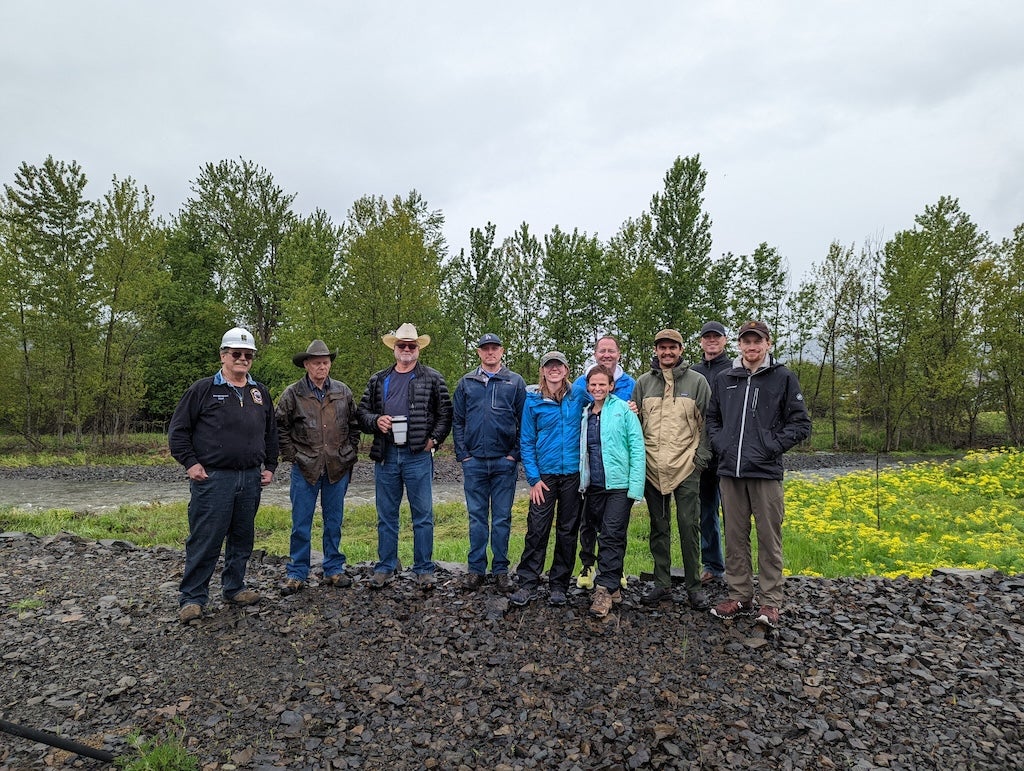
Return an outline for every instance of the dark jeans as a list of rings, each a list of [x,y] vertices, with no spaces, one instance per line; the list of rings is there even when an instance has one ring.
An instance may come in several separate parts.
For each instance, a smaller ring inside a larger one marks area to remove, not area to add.
[[[589,517],[592,522],[596,523],[599,533],[597,537],[597,575],[594,583],[613,593],[620,587],[627,541],[627,534],[631,508],[633,504],[625,489],[602,489],[587,488],[584,505],[585,513],[583,518]]]
[[[507,573],[509,565],[508,558],[508,549],[511,527],[511,510],[514,498],[519,463],[506,457],[482,459],[471,457],[463,462],[464,489],[469,519],[469,540],[468,569],[470,573],[481,574],[487,573],[487,548],[490,543],[492,555],[492,573]]]
[[[429,451],[410,451],[406,446],[398,447],[388,443],[384,460],[375,464],[375,489],[378,520],[378,561],[374,568],[375,572],[395,572],[398,566],[399,518],[400,506],[404,491],[408,498],[412,522],[414,557],[413,570],[415,574],[432,573],[436,570],[433,561],[433,532],[434,526],[432,500],[433,457]]]
[[[549,574],[549,588],[566,591],[576,557],[576,541],[580,523],[580,512],[579,473],[562,475],[541,475],[541,479],[548,487],[544,502],[538,505],[531,502],[528,512],[527,529],[523,554],[516,571],[520,587],[533,591],[537,586],[546,558],[547,547],[553,520],[555,520],[555,543],[553,560]]]
[[[228,599],[244,589],[244,579],[248,560],[252,552],[255,532],[254,522],[261,495],[261,468],[256,467],[244,470],[214,469],[207,468],[208,480],[190,482],[191,497],[188,507],[189,533],[185,546],[185,567],[180,586],[179,605],[194,604],[205,605],[209,598],[209,584],[224,544],[224,565],[221,578],[223,596]]]
[[[720,507],[720,499],[719,482],[716,468],[702,471],[700,481],[700,525],[702,562],[705,570],[717,577],[722,577],[725,571],[719,515]]]

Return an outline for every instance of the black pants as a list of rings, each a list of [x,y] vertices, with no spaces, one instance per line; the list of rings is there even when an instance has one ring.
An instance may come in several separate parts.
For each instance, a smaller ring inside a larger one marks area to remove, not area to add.
[[[516,572],[520,587],[533,591],[536,587],[543,569],[553,520],[555,521],[555,539],[554,556],[549,575],[549,588],[565,591],[576,559],[576,542],[580,524],[581,496],[579,490],[579,473],[562,475],[541,475],[541,479],[548,487],[544,502],[538,505],[530,502],[524,550]]]
[[[598,531],[597,542],[597,576],[594,583],[614,593],[619,587],[623,572],[623,566],[626,548],[628,527],[633,500],[629,498],[626,489],[607,489],[590,487],[586,492],[584,506],[585,510],[584,517],[597,524]]]

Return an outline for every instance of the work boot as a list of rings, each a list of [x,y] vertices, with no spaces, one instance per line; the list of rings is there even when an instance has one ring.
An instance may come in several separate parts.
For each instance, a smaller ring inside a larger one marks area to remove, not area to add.
[[[279,586],[280,593],[284,596],[288,596],[297,593],[305,588],[305,583],[299,579],[288,577]]]
[[[664,601],[672,601],[672,595],[671,590],[667,587],[659,586],[655,585],[641,599],[642,604],[648,606],[654,606]]]
[[[243,606],[258,604],[262,600],[262,596],[254,590],[246,588],[229,597],[225,598],[228,603]]]
[[[182,606],[179,611],[178,618],[180,623],[186,624],[201,618],[202,614],[202,606],[195,603],[189,603]]]
[[[499,573],[495,575],[495,581],[498,591],[504,594],[509,594],[515,590],[515,585],[508,573]]]

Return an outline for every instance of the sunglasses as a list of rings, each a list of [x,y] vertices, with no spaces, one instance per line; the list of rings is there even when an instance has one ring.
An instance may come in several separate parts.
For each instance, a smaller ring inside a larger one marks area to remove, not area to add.
[[[254,352],[250,351],[231,350],[229,352],[234,360],[238,360],[243,357],[246,360],[252,360],[254,357]]]
[[[402,343],[400,342],[395,344],[395,347],[402,350],[415,350],[418,348],[418,344],[414,343]]]

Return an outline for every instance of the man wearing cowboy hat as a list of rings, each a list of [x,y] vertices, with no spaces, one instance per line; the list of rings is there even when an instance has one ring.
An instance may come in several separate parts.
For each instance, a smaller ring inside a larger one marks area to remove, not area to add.
[[[374,436],[370,454],[375,463],[375,493],[378,518],[378,558],[371,586],[379,589],[391,582],[398,568],[399,509],[404,489],[409,501],[414,537],[414,572],[421,587],[431,589],[434,583],[432,482],[433,452],[450,433],[452,425],[452,403],[445,380],[439,372],[419,363],[419,351],[430,344],[430,335],[420,335],[412,323],[403,323],[393,334],[383,335],[382,342],[394,351],[395,364],[371,376],[357,409],[361,430]]]
[[[323,519],[323,586],[348,587],[353,582],[345,573],[345,555],[340,550],[344,503],[352,469],[356,462],[360,431],[352,392],[346,384],[328,377],[335,355],[321,339],[312,340],[305,352],[296,354],[292,359],[295,366],[305,369],[306,375],[286,388],[277,405],[276,414],[282,459],[292,463],[290,490],[292,509],[292,527],[290,541],[290,558],[285,579],[280,588],[283,595],[292,594],[306,587],[310,566],[311,529],[316,502],[320,496]]]

